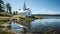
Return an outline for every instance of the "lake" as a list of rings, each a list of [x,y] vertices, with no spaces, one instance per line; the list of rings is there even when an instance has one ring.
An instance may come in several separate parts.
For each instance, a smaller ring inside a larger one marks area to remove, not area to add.
[[[44,29],[44,27],[51,27],[55,29],[56,31],[60,31],[60,19],[40,19],[42,20],[38,19],[31,22],[31,29]]]
[[[30,29],[31,31],[36,30],[36,31],[43,30],[43,31],[48,29],[49,31],[49,29],[52,30],[57,31],[55,32],[60,32],[60,19],[36,19],[38,20],[31,21],[30,25],[31,25]],[[22,27],[17,25],[17,23],[16,22],[12,22],[11,24],[12,30],[14,30],[18,29],[22,30],[23,25]]]

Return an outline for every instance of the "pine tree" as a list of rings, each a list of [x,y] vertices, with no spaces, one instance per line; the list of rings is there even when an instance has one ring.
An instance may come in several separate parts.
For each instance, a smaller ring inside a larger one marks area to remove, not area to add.
[[[8,2],[6,5],[7,14],[9,11],[10,15],[12,13],[10,4]]]
[[[16,12],[14,10],[13,15],[16,15]]]
[[[16,11],[16,16],[18,13],[18,11]]]
[[[0,12],[3,11],[4,11],[4,2],[1,0],[0,1]]]

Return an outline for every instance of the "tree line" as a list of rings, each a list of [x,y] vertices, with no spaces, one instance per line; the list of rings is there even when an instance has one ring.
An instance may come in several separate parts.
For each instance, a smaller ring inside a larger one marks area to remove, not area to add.
[[[0,13],[3,12],[9,13],[10,14],[15,14],[13,15],[17,14],[17,10],[15,13],[15,11],[12,13],[12,9],[10,8],[12,8],[10,4],[11,3],[8,3],[4,4],[4,1],[0,0]]]

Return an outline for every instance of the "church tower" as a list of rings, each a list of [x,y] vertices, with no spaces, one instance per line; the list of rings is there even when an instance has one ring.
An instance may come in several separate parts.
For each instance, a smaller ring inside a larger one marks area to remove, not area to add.
[[[23,9],[25,12],[26,8],[25,0],[24,1]]]

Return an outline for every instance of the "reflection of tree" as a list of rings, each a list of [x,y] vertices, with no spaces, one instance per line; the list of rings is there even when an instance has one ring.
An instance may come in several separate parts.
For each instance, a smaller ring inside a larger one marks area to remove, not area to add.
[[[26,34],[26,30],[27,30],[24,26],[23,28],[23,34]]]

